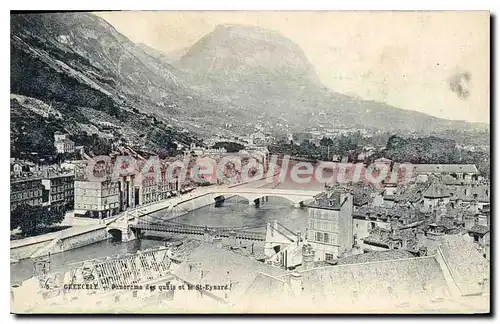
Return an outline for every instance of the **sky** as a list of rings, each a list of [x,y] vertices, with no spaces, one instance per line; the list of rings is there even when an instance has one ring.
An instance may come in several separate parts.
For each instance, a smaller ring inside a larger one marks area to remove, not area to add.
[[[96,14],[105,19],[121,33],[136,43],[143,43],[166,53],[191,46],[220,24],[233,24],[252,25],[277,31],[300,46],[308,59],[315,67],[320,80],[333,91],[365,99],[379,101],[401,108],[421,112],[441,118],[489,123],[490,115],[489,101],[490,55],[489,45],[490,33],[488,12],[396,12],[272,11],[126,11],[122,12],[101,12]]]

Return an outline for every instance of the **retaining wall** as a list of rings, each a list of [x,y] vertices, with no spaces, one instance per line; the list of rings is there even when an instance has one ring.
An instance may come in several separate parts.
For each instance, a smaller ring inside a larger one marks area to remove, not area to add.
[[[52,239],[48,239],[33,243],[30,244],[22,245],[15,247],[11,246],[10,253],[10,258],[12,259],[19,260],[28,258],[36,252],[51,243]]]
[[[110,236],[104,224],[95,225],[84,228],[72,228],[50,241],[48,244],[31,254],[31,258],[47,255],[49,253],[54,254],[85,246],[108,239]]]

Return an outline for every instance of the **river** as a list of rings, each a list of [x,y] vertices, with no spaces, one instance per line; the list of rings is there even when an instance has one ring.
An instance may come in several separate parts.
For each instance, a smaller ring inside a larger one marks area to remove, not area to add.
[[[307,208],[294,208],[291,202],[281,198],[270,197],[258,207],[249,205],[245,199],[238,197],[226,199],[222,207],[208,206],[201,208],[179,217],[175,221],[182,223],[198,225],[244,227],[252,231],[265,232],[267,223],[276,220],[286,227],[293,231],[304,230],[307,222]],[[125,243],[109,240],[100,242],[51,256],[50,265],[51,271],[58,271],[68,269],[72,263],[90,259],[132,252],[165,244],[160,241],[143,239]],[[11,284],[17,284],[31,276],[33,269],[33,263],[31,259],[26,259],[11,265]]]

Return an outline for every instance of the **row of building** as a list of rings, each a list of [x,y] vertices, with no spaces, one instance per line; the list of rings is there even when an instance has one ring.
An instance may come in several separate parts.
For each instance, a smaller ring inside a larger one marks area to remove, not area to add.
[[[137,163],[132,171],[128,172],[121,170],[118,175],[113,175],[114,169],[114,164],[117,160],[117,156],[111,156],[107,164],[96,163],[91,156],[84,155],[87,159],[75,161],[67,161],[58,165],[42,168],[30,162],[12,161],[11,166],[11,210],[22,204],[37,206],[46,205],[67,211],[73,210],[75,216],[104,219],[136,206],[158,202],[188,191],[198,185],[197,180],[187,176],[180,184],[180,168],[174,168],[173,174],[167,175],[167,168],[177,161],[160,160],[159,174],[143,175],[143,168],[148,161],[135,153]],[[256,150],[243,151],[233,155],[242,159],[256,158],[260,163],[267,165],[268,151]],[[203,155],[197,158],[210,157],[216,162],[228,155],[220,150]],[[191,159],[187,168],[188,175],[192,169],[196,159]],[[236,169],[224,171],[230,176],[235,176]],[[214,177],[205,179],[206,184],[214,183]],[[230,163],[225,167],[231,167]],[[216,164],[213,169],[217,170]],[[124,152],[128,154],[133,152]],[[153,167],[150,172],[154,171]]]
[[[130,208],[160,201],[184,192],[187,188],[186,183],[179,184],[178,175],[174,173],[171,178],[167,178],[166,174],[168,165],[165,161],[160,161],[159,179],[152,175],[142,176],[141,172],[146,162],[145,160],[138,160],[134,169],[129,171],[121,170],[118,175],[113,175],[113,161],[108,164],[95,164],[92,169],[93,175],[89,174],[89,164],[94,162],[88,161],[81,161],[75,169],[75,199],[74,214],[78,216],[83,216],[102,219],[113,216]]]
[[[24,204],[28,204],[34,206],[49,206],[57,210],[70,210],[73,208],[74,194],[74,175],[71,171],[54,166],[50,166],[42,168],[38,167],[32,163],[20,161],[11,161],[11,180],[10,185],[11,191],[10,195],[11,199],[10,207],[11,211]]]

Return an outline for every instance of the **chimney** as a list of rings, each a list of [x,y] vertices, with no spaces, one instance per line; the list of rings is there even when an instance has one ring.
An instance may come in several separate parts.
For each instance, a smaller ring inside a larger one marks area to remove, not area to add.
[[[420,241],[424,238],[425,234],[423,231],[424,230],[419,229],[417,232],[416,237],[418,242],[422,242]]]
[[[205,228],[203,236],[203,240],[206,242],[212,242],[213,240],[208,230]]]
[[[213,242],[216,247],[218,248],[222,248],[223,246],[222,242],[222,238],[217,236],[213,238]]]
[[[315,252],[310,244],[304,244],[302,248],[302,265],[303,265],[305,269],[309,269],[313,267],[314,261]]]
[[[488,224],[487,217],[484,215],[478,215],[478,225],[487,226],[488,226]]]
[[[229,232],[229,239],[231,243],[232,246],[236,247],[237,245],[236,231],[233,230]]]
[[[353,239],[353,248],[355,248],[359,247],[358,235],[356,234],[354,234]]]
[[[435,220],[436,224],[439,224],[441,220],[441,210],[437,208],[435,211]]]
[[[285,271],[288,267],[288,251],[285,249],[283,252],[283,265],[285,269]]]

